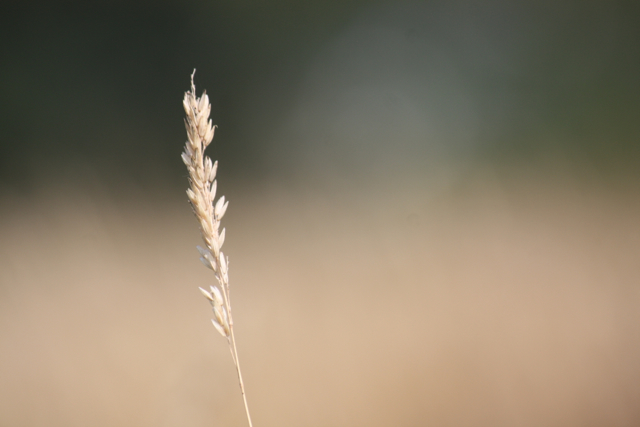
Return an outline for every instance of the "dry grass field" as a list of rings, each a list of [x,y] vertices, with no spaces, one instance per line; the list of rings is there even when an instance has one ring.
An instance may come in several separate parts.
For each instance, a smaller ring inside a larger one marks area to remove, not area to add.
[[[237,336],[249,401],[256,426],[428,426],[582,426],[632,426],[640,424],[640,198],[633,186],[613,188],[570,177],[520,173],[513,179],[500,179],[488,169],[478,168],[445,191],[430,193],[426,185],[306,193],[275,185],[258,192],[245,188],[228,194],[231,204],[225,221]],[[198,261],[199,232],[181,189],[162,199],[131,191],[123,196],[88,185],[52,185],[29,195],[5,194],[1,200],[0,230],[0,426],[103,427],[243,426],[246,422],[228,346],[210,324],[210,308],[197,289],[215,279]]]

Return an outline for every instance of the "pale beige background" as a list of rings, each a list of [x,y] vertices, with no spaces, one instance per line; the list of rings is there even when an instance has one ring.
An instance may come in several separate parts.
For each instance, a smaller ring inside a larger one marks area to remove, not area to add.
[[[523,169],[504,178],[492,168],[478,166],[437,193],[425,185],[306,193],[275,185],[259,194],[247,189],[236,191],[225,219],[236,329],[255,426],[633,426],[640,420],[640,303],[639,272],[640,234],[638,193],[629,186],[606,186],[566,174],[541,175]],[[245,423],[233,366],[226,344],[209,323],[209,306],[197,289],[215,279],[197,260],[198,228],[179,189],[162,200],[132,190],[125,196],[66,183],[30,195],[6,195],[0,222],[0,412],[6,426],[241,426]]]

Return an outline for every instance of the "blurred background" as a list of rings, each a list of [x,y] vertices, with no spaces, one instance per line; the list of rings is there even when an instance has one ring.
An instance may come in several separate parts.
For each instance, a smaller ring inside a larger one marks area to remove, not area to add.
[[[240,1],[5,1],[0,8],[0,426],[246,426],[234,368],[225,340],[210,326],[211,308],[197,290],[215,279],[198,261],[199,232],[186,198],[186,171],[179,157],[185,141],[182,99],[194,67],[196,87],[209,93],[218,130],[207,154],[219,161],[219,194],[231,199],[225,220],[236,332],[250,406],[256,426],[637,426],[640,422],[640,10],[633,1]]]

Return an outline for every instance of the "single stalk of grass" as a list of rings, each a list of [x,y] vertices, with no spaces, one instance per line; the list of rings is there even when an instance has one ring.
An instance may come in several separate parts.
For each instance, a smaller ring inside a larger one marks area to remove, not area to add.
[[[239,362],[233,326],[230,297],[228,272],[229,260],[221,250],[225,237],[225,228],[220,231],[220,222],[228,207],[228,203],[223,195],[214,204],[217,184],[216,177],[218,162],[214,162],[203,153],[213,139],[215,128],[209,118],[211,107],[206,90],[200,98],[196,97],[194,81],[195,69],[191,77],[191,90],[185,93],[183,104],[186,114],[185,124],[188,137],[182,157],[188,170],[190,187],[186,192],[199,224],[205,247],[197,247],[203,264],[214,272],[219,286],[211,285],[209,290],[199,289],[212,305],[214,316],[212,323],[219,333],[227,339],[236,369],[247,418],[250,427],[252,424]]]

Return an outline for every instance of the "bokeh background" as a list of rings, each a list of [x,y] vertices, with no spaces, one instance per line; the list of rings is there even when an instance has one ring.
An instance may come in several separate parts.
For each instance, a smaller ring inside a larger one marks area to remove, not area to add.
[[[633,1],[251,1],[5,1],[0,10],[0,426],[243,426],[246,422],[227,343],[211,327],[209,306],[197,289],[215,279],[198,261],[199,234],[185,197],[186,173],[179,157],[185,140],[181,100],[194,67],[197,89],[208,90],[218,131],[208,154],[219,161],[219,192],[232,201],[225,220],[236,328],[248,395],[255,426],[638,426],[640,419],[640,13]]]

